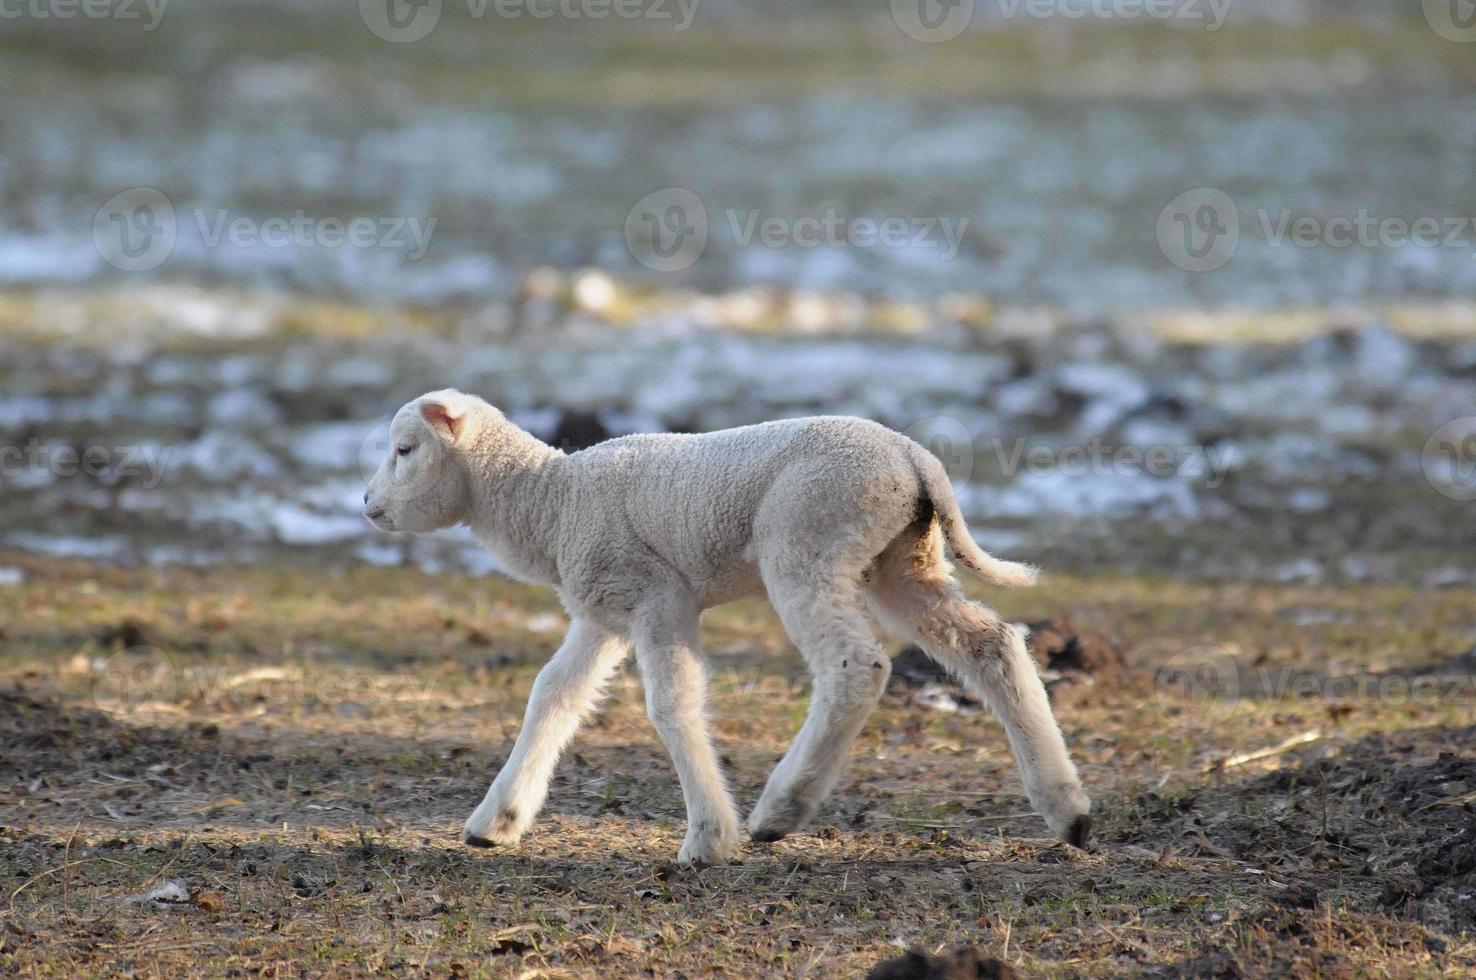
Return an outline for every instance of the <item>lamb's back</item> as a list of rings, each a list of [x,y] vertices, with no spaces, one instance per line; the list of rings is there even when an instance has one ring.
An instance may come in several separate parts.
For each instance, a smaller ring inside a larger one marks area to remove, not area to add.
[[[574,467],[581,519],[599,522],[601,536],[608,538],[607,546],[653,552],[663,562],[686,573],[700,590],[704,578],[722,578],[752,538],[754,518],[766,494],[781,476],[791,480],[797,469],[836,472],[870,466],[880,455],[897,459],[908,440],[876,423],[857,418],[826,416],[783,420],[701,434],[637,434],[609,440],[569,456],[566,462]]]

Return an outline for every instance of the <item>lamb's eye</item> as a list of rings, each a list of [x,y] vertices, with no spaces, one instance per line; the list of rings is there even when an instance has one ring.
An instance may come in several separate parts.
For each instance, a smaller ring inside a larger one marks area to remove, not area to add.
[[[396,455],[403,457],[408,456],[414,447],[409,444],[401,444],[396,447]]]

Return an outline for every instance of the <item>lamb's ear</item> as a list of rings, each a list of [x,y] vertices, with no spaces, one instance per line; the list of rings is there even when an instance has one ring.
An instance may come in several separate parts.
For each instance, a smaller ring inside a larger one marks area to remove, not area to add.
[[[419,407],[421,417],[432,429],[448,443],[455,444],[464,429],[469,407],[459,400],[436,397],[422,400]]]

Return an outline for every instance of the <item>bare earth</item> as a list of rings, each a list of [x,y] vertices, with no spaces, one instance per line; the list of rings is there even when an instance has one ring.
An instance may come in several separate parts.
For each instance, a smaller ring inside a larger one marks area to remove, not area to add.
[[[906,947],[977,946],[1027,975],[1468,975],[1476,966],[1476,696],[1476,594],[1465,590],[1200,586],[1134,579],[1050,577],[1040,589],[987,597],[1011,618],[1069,620],[1089,654],[1120,644],[1125,664],[1088,657],[1090,671],[1063,670],[1052,697],[1097,806],[1098,838],[1088,854],[1051,842],[1024,800],[1001,731],[984,712],[938,710],[938,691],[898,682],[855,745],[847,775],[815,828],[773,845],[747,844],[738,864],[696,871],[673,866],[684,819],[679,790],[629,674],[562,764],[545,814],[521,846],[499,853],[462,848],[458,829],[512,743],[531,679],[564,625],[553,595],[494,580],[396,570],[135,570],[9,555],[24,581],[0,588],[0,975],[138,975],[853,976]],[[763,605],[741,604],[711,613],[705,623],[715,682],[714,727],[741,802],[750,805],[802,716],[807,693],[800,661]],[[171,902],[142,897],[170,881],[182,886]],[[1062,637],[1043,630],[1041,652]]]

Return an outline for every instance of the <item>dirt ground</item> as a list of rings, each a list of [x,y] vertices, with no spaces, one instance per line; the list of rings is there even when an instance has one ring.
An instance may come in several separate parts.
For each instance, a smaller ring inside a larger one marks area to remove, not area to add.
[[[1033,623],[1060,719],[1095,800],[1098,835],[1087,853],[1052,842],[1028,807],[998,725],[918,671],[904,670],[854,746],[846,776],[814,828],[772,845],[746,843],[736,864],[695,871],[672,864],[684,827],[680,793],[664,752],[645,719],[637,679],[627,674],[560,766],[546,811],[521,845],[501,852],[464,849],[458,830],[515,737],[528,685],[565,625],[553,595],[496,580],[395,570],[130,569],[8,555],[0,564],[21,570],[0,592],[0,975],[855,976],[903,950],[975,946],[1026,976],[1467,976],[1476,966],[1476,594],[1461,590],[1190,585],[1165,581],[1053,576],[1039,589],[987,597],[1009,617]],[[749,807],[802,716],[807,692],[799,660],[765,606],[748,602],[712,612],[704,625],[715,678],[714,728],[741,805]]]

